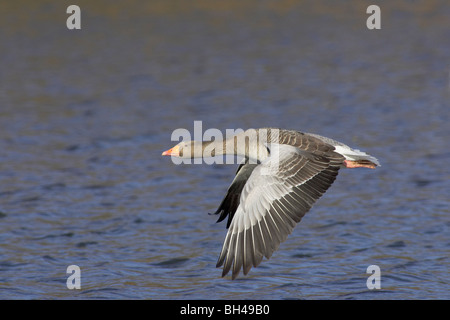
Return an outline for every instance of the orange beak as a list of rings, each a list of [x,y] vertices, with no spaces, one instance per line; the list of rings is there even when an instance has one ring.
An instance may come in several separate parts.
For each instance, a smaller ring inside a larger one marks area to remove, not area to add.
[[[168,150],[163,152],[162,155],[165,156],[179,156],[179,146],[176,146]]]

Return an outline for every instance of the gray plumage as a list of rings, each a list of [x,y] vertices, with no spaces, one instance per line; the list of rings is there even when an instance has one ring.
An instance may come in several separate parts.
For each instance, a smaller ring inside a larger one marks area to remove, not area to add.
[[[208,142],[183,141],[163,154],[184,158],[191,158],[222,155],[242,156],[246,160],[239,167],[226,195],[215,213],[219,215],[218,222],[222,221],[228,217],[227,224],[228,231],[216,267],[223,267],[222,277],[232,271],[232,279],[236,278],[242,269],[246,275],[251,268],[259,265],[265,256],[267,260],[292,231],[302,218],[333,183],[341,167],[354,168],[360,167],[373,168],[380,165],[377,159],[361,151],[353,149],[338,141],[314,134],[307,134],[297,131],[272,128],[250,129],[225,140]]]

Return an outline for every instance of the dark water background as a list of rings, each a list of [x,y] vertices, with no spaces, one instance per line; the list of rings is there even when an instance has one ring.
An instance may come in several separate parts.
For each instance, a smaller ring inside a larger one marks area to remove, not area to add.
[[[0,299],[450,299],[450,273],[449,165],[450,157],[450,6],[448,1],[381,1],[382,30],[366,29],[366,8],[374,1],[76,1],[82,11],[82,30],[70,32],[66,27],[68,1],[2,1],[0,10]],[[222,277],[215,265],[226,232],[224,223],[216,224],[216,217],[206,215],[216,209],[232,179],[236,166],[175,165],[160,153],[176,144],[169,139],[175,128],[193,129],[193,120],[203,120],[203,130],[273,126],[318,133],[347,143],[378,157],[383,166],[376,170],[342,170],[337,180],[270,260],[235,281]],[[75,264],[81,268],[81,290],[66,289],[66,267]],[[366,268],[373,263],[381,268],[381,290],[368,290]]]

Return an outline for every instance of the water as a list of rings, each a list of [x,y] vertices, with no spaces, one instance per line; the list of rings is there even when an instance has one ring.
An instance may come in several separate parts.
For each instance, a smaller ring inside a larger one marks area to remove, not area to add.
[[[0,96],[0,299],[449,299],[450,224],[449,211],[450,65],[450,7],[446,1],[382,4],[382,30],[370,31],[365,27],[365,4],[328,1],[306,3],[245,1],[153,2],[125,1],[110,3],[77,1],[82,11],[82,31],[68,31],[65,24],[67,4],[50,1],[2,3],[0,13],[1,63]],[[222,270],[214,268],[226,233],[225,225],[206,213],[215,211],[233,177],[236,166],[174,165],[160,153],[175,144],[169,138],[175,128],[193,129],[193,121],[202,119],[204,129],[251,128],[270,126],[295,129],[326,135],[366,151],[380,159],[382,167],[375,170],[342,170],[336,182],[270,259],[235,281],[220,277]],[[66,269],[70,264],[81,267],[81,290],[68,290]],[[378,265],[381,270],[381,289],[369,290],[366,285],[368,265]]]

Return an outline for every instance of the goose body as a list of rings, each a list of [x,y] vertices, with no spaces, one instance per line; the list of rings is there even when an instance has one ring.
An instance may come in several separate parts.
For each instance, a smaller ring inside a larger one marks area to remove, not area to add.
[[[232,280],[237,277],[242,268],[245,275],[251,268],[259,265],[265,255],[267,260],[292,231],[306,213],[334,182],[340,168],[355,168],[359,167],[374,168],[380,165],[377,159],[361,151],[352,148],[342,143],[320,135],[304,133],[298,131],[273,128],[264,128],[260,129],[251,129],[221,141],[203,142],[183,141],[162,154],[176,157],[187,158],[204,157],[207,150],[206,156],[231,155],[243,157],[244,161],[239,167],[226,195],[215,213],[219,215],[218,223],[228,217],[227,224],[228,231],[216,267],[223,267],[222,277],[232,270]]]

